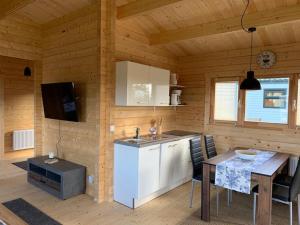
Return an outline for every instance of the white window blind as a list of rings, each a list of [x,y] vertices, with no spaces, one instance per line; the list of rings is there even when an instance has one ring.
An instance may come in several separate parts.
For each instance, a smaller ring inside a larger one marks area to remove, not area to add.
[[[216,120],[229,121],[237,121],[238,109],[238,94],[239,86],[238,81],[231,81],[229,82],[216,82],[215,85],[215,92],[214,113],[214,119]]]

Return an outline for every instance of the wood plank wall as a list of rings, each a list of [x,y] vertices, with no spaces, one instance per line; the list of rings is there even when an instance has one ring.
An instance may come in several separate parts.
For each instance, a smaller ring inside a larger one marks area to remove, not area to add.
[[[189,106],[178,110],[177,118],[178,128],[194,130],[203,132],[207,134],[211,134],[215,135],[218,151],[225,151],[231,148],[241,146],[268,149],[300,155],[300,132],[297,130],[289,129],[277,130],[245,128],[229,126],[211,125],[209,123],[210,87],[210,81],[212,77],[220,77],[245,75],[248,68],[250,53],[249,49],[237,50],[207,54],[200,56],[179,58],[181,81],[186,87],[183,98]],[[260,75],[269,74],[283,74],[300,73],[300,43],[277,46],[268,46],[261,48],[256,48],[254,52],[256,56],[261,50],[273,50],[277,55],[277,63],[273,68],[265,70],[254,67],[255,73]]]
[[[0,118],[2,118],[0,122],[0,159],[2,159],[4,155],[4,124],[3,120],[4,114],[4,79],[0,77]]]
[[[41,127],[43,122],[41,100],[41,96],[37,94],[40,92],[40,85],[42,73],[41,68],[42,46],[42,35],[41,26],[33,23],[33,22],[23,17],[16,15],[12,16],[9,16],[0,20],[0,55],[15,58],[30,60],[34,60],[34,68],[33,70],[35,82],[34,80],[35,104],[34,116],[35,124],[35,155],[41,155],[42,153],[41,144],[42,140],[42,136]]]
[[[99,109],[100,105],[99,94],[99,87],[98,64],[99,44],[97,17],[96,7],[91,6],[80,10],[46,24],[43,33],[43,63],[42,67],[43,75],[42,81],[45,83],[62,82],[69,81],[75,82],[77,94],[79,98],[80,119],[79,123],[73,122],[61,121],[60,125],[61,141],[59,145],[60,155],[66,159],[83,165],[87,167],[87,175],[93,175],[96,179],[98,164],[97,158],[99,149],[99,139],[100,135],[99,131],[100,117]],[[59,138],[59,120],[45,119],[43,128],[44,132],[43,149],[43,153],[46,154],[51,151],[56,152],[56,145]],[[87,184],[87,193],[92,196],[96,197],[97,183],[92,184]]]
[[[4,151],[7,152],[12,151],[12,134],[14,130],[29,129],[34,129],[34,74],[30,77],[24,77],[23,72],[25,67],[28,66],[33,69],[33,61],[24,60],[13,58],[0,56],[0,76],[3,81],[3,92],[4,114],[3,118],[4,126]]]
[[[115,57],[117,61],[127,60],[148,65],[164,68],[176,72],[177,70],[177,58],[162,48],[150,46],[148,40],[145,35],[133,31],[121,21],[117,21],[116,26],[116,53]],[[140,126],[142,134],[149,134],[150,122],[153,119],[163,118],[163,130],[176,129],[175,119],[176,111],[170,107],[122,107],[114,106],[113,109],[112,120],[116,127],[116,130],[114,136],[116,138],[129,137],[135,135],[135,128]],[[112,100],[114,103],[114,94]]]
[[[37,25],[25,18],[20,16],[14,15],[0,20],[0,55],[24,59],[37,60],[41,59],[42,54],[41,41],[41,26]]]
[[[106,127],[106,139],[107,141],[106,146],[105,169],[106,167],[104,190],[103,196],[104,194],[106,200],[112,200],[113,188],[113,140],[126,137],[131,137],[135,135],[135,130],[137,127],[141,128],[141,134],[149,134],[150,122],[152,119],[159,120],[161,117],[163,120],[162,131],[172,130],[176,128],[176,112],[174,108],[170,107],[121,107],[115,105],[115,79],[114,68],[110,78],[110,85],[106,87],[111,95],[109,104],[105,110],[110,110],[109,117],[109,125],[115,125],[115,133],[109,133],[109,127]],[[148,65],[164,68],[176,72],[177,70],[177,58],[173,56],[167,51],[161,48],[150,46],[148,40],[145,35],[132,30],[131,30],[127,23],[126,28],[122,21],[116,21],[115,46],[115,53],[114,58],[116,62],[118,61],[127,60]]]

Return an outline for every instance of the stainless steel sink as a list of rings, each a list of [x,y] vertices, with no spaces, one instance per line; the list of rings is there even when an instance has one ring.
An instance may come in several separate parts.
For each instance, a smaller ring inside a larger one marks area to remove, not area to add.
[[[129,143],[136,143],[136,144],[148,142],[148,140],[141,138],[138,139],[133,138],[122,140]]]

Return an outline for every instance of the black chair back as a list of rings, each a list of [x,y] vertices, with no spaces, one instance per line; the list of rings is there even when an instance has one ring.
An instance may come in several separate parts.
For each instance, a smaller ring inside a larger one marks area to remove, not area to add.
[[[209,159],[213,157],[217,156],[217,153],[213,137],[212,135],[205,135],[204,137],[205,141],[205,145],[207,157]]]
[[[193,178],[195,179],[202,180],[202,164],[205,159],[204,158],[202,150],[201,142],[201,138],[200,136],[190,140],[190,152],[193,168]]]
[[[293,201],[297,196],[300,192],[300,160],[299,158],[297,168],[294,175],[292,179],[292,181],[290,189],[290,201]]]

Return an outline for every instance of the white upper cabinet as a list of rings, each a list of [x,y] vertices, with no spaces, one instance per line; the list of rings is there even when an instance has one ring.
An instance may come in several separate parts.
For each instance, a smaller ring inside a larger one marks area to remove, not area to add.
[[[125,106],[160,106],[169,105],[169,83],[170,71],[141,64],[136,63],[127,61],[123,61],[121,62],[117,62],[116,69],[116,105]]]
[[[163,69],[154,67],[150,67],[150,76],[151,82],[153,85],[153,97],[154,105],[157,106],[168,106],[170,103],[169,97],[170,81],[170,71],[168,70]]]

